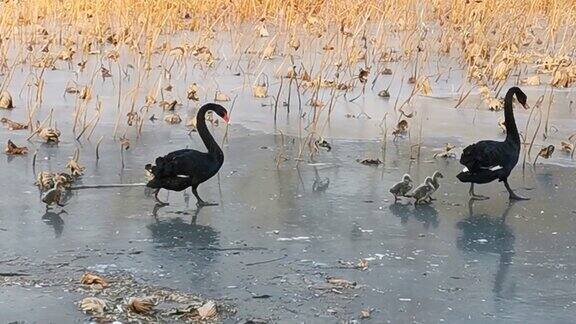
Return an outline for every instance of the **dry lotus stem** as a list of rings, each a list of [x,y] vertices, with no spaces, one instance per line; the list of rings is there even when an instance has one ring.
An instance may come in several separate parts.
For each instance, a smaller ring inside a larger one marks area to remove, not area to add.
[[[1,118],[0,121],[1,122],[7,126],[9,130],[18,130],[27,129],[28,127],[29,126],[16,122],[15,122],[7,118]]]
[[[92,274],[87,272],[82,275],[82,276],[80,280],[81,284],[88,285],[99,285],[104,288],[108,286],[108,282],[104,279],[103,278]]]
[[[10,109],[14,108],[13,104],[12,97],[7,91],[4,91],[0,93],[0,108],[5,109]]]
[[[10,140],[8,140],[7,146],[5,150],[5,153],[9,155],[23,155],[28,153],[28,148],[26,147],[19,147],[16,145]]]

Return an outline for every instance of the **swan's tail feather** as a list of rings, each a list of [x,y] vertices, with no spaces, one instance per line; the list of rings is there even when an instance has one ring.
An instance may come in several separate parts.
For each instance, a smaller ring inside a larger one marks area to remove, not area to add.
[[[463,171],[456,175],[457,178],[462,182],[472,182],[473,178],[473,174],[468,171]]]

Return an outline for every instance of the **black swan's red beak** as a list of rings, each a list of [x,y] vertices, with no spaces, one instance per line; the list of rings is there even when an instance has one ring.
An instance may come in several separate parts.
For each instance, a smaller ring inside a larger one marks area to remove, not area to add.
[[[528,110],[529,108],[530,110],[530,105],[529,107],[528,103],[524,103],[526,104],[522,105],[524,109]]]
[[[225,122],[228,123],[230,122],[230,119],[228,113],[227,113],[222,117]]]

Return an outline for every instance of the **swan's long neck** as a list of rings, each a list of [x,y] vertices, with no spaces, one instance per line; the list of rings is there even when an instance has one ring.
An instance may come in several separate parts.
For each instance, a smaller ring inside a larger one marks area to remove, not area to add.
[[[205,118],[206,113],[214,108],[211,104],[206,104],[200,108],[197,114],[197,129],[199,134],[209,153],[219,158],[223,158],[223,153],[221,149],[208,129]]]
[[[504,105],[505,124],[507,136],[506,137],[506,142],[508,142],[519,145],[520,143],[520,138],[519,133],[517,128],[513,111],[513,101],[514,91],[509,90],[505,96]]]

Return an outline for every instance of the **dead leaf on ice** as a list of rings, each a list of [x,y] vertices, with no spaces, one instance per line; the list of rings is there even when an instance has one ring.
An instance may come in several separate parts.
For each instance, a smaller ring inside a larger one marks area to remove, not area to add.
[[[5,153],[9,155],[23,155],[28,153],[28,148],[26,147],[19,147],[16,145],[10,140],[9,139],[6,147],[5,152]]]
[[[4,92],[0,93],[0,108],[5,109],[10,109],[14,108],[12,99],[11,94],[6,91],[2,91]]]
[[[87,313],[93,314],[95,315],[99,315],[103,314],[107,306],[105,301],[101,299],[94,297],[87,297],[82,300],[79,305],[81,310]]]
[[[151,297],[142,297],[144,298],[130,297],[127,304],[129,309],[134,312],[138,314],[147,314],[151,312],[156,304],[156,302],[155,298]]]
[[[7,118],[2,118],[1,117],[0,122],[4,124],[8,127],[9,130],[18,130],[27,129],[28,127],[28,126],[11,120]]]
[[[199,101],[198,92],[198,87],[196,83],[193,83],[188,87],[187,92],[187,97],[189,100],[198,101]]]
[[[364,270],[368,269],[368,261],[366,259],[362,258],[361,258],[356,266],[357,269]]]
[[[61,133],[58,129],[54,128],[42,128],[39,133],[39,136],[43,139],[48,143],[58,143],[59,141],[59,137]]]
[[[215,101],[226,102],[231,100],[229,96],[222,92],[218,91],[217,91],[215,95]]]
[[[361,310],[360,314],[360,318],[363,319],[369,319],[371,315],[371,310],[369,309],[363,309],[365,310]]]
[[[172,114],[167,115],[164,117],[164,121],[170,124],[179,124],[182,120],[180,116],[176,113],[172,113]]]
[[[352,282],[342,278],[328,277],[326,278],[326,282],[333,285],[338,286],[345,288],[353,287],[356,286],[356,282]]]
[[[540,150],[539,155],[540,156],[546,159],[550,158],[552,155],[555,149],[554,145],[548,145]]]
[[[207,302],[202,306],[197,309],[199,315],[202,320],[207,319],[213,317],[218,314],[217,313],[217,309],[216,304],[214,301],[211,300]]]
[[[442,152],[434,154],[433,157],[435,158],[439,157],[446,158],[455,158],[456,156],[457,155],[453,152],[452,151],[455,147],[454,145],[450,143],[446,143],[444,147],[442,148]]]
[[[265,84],[260,84],[262,85],[257,85],[253,86],[253,93],[254,97],[261,98],[266,98],[267,96],[267,88]]]
[[[82,276],[80,280],[81,284],[88,285],[99,285],[104,288],[108,286],[108,282],[106,280],[99,276],[86,272]]]
[[[574,144],[564,141],[562,141],[561,144],[561,151],[565,152],[566,153],[571,153],[574,149]]]
[[[538,75],[534,75],[523,79],[521,83],[530,86],[536,86],[540,85],[540,78]]]

